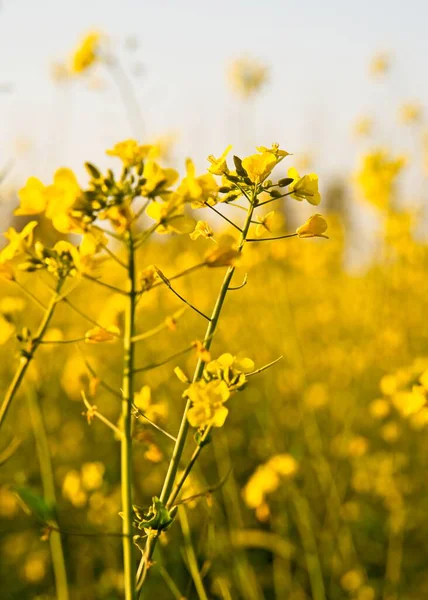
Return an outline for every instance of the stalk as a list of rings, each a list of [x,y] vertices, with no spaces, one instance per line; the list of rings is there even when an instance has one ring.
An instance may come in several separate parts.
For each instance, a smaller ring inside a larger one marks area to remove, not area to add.
[[[52,318],[54,311],[59,300],[59,296],[63,281],[59,281],[57,285],[55,293],[52,297],[50,302],[47,308],[41,323],[29,350],[26,355],[21,357],[20,364],[9,387],[6,392],[0,411],[0,430],[6,417],[11,404],[15,396],[19,389],[28,368],[34,356],[37,349],[40,344]]]
[[[46,432],[44,420],[35,389],[30,387],[27,394],[30,418],[36,443],[36,447],[40,470],[44,499],[47,504],[56,508],[56,498],[52,464]],[[49,541],[56,588],[56,598],[59,600],[69,600],[69,593],[66,568],[63,547],[60,533],[52,530],[49,537]],[[56,521],[53,523],[58,526]]]
[[[189,424],[187,418],[187,414],[191,406],[191,402],[188,398],[183,414],[178,435],[161,494],[160,499],[163,503],[168,505],[185,445],[189,428]],[[209,351],[218,323],[219,319],[235,269],[235,266],[229,266],[227,270],[214,307],[205,335],[203,345]],[[148,535],[145,549],[141,559],[137,575],[138,581],[138,590],[142,588],[147,572],[156,544],[158,536],[157,532]],[[256,194],[254,193],[252,200],[248,209],[245,223],[239,241],[238,251],[241,252],[245,243],[251,223],[255,205]],[[193,377],[193,382],[198,381],[202,376],[205,363],[199,358]],[[189,473],[194,463],[199,455],[201,446],[195,449],[196,456],[192,457],[190,469],[186,469],[185,474],[185,478]],[[174,499],[184,483],[185,479],[182,477],[179,483],[179,488],[174,494]]]
[[[136,302],[135,261],[134,240],[130,230],[127,237],[128,258],[128,299],[125,318],[124,346],[122,394],[122,414],[123,434],[121,440],[121,489],[123,525],[122,523],[123,544],[125,600],[135,600],[135,572],[134,545],[132,537],[133,526],[132,491],[132,408],[134,389],[134,344],[133,340],[135,333],[135,314]]]

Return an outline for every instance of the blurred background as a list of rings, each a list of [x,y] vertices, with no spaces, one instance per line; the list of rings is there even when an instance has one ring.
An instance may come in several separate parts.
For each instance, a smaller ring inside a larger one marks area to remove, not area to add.
[[[260,367],[282,355],[284,360],[252,380],[247,389],[233,397],[228,418],[196,467],[185,496],[217,488],[182,509],[179,521],[164,537],[147,589],[162,598],[333,600],[419,600],[428,596],[427,502],[428,280],[426,185],[428,167],[426,2],[415,0],[408,6],[385,0],[347,4],[334,0],[323,2],[182,2],[3,0],[0,6],[0,181],[0,216],[3,232],[12,222],[19,230],[26,221],[14,215],[18,191],[32,175],[49,182],[57,167],[71,167],[83,185],[85,160],[107,169],[113,163],[104,151],[127,137],[158,145],[160,162],[184,172],[185,157],[193,157],[198,173],[206,171],[208,154],[218,156],[230,142],[241,158],[274,141],[294,155],[285,159],[301,173],[317,172],[323,201],[318,209],[327,219],[329,240],[292,240],[250,245],[237,270],[237,283],[248,273],[248,285],[228,299],[212,355],[245,353]],[[24,513],[13,492],[14,484],[46,494],[46,476],[57,507],[70,599],[122,598],[120,520],[119,445],[100,421],[88,425],[80,393],[100,378],[117,391],[120,387],[120,347],[114,344],[87,345],[41,347],[27,383],[9,416],[0,441],[0,576],[4,600],[58,598],[58,568],[39,522]],[[203,323],[189,310],[173,322],[167,318],[180,309],[180,301],[161,287],[139,303],[139,332],[166,324],[159,334],[140,345],[138,364],[158,362],[203,335]],[[137,405],[168,431],[177,431],[182,409],[182,385],[172,373],[176,364],[190,374],[196,356],[187,355],[139,377]],[[17,332],[40,323],[40,312],[15,284],[1,281],[0,294],[0,378],[4,390],[17,365]],[[162,485],[171,448],[169,441],[139,421],[135,430],[136,503],[147,507]],[[142,268],[155,262],[168,276],[197,263],[211,241],[157,236],[139,257]],[[71,295],[75,305],[101,323],[123,325],[122,299],[84,282]],[[180,281],[180,293],[209,313],[223,274],[195,273]],[[315,209],[288,199],[269,206],[274,233],[294,231]],[[51,328],[52,339],[78,339],[88,327],[84,318],[62,305]],[[82,38],[91,31],[101,32],[102,45],[91,67],[71,74],[68,65]],[[98,385],[95,404],[115,424],[120,411],[116,397]],[[22,275],[21,283],[45,302],[50,293],[34,276]],[[121,274],[114,264],[107,267],[109,280],[119,285]],[[50,478],[40,467],[47,452],[51,466]],[[41,230],[50,241],[56,235],[42,221]]]

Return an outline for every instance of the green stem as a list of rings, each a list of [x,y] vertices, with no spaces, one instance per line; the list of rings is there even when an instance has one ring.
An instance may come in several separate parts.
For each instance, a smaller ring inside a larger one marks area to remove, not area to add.
[[[133,528],[132,491],[132,411],[134,379],[134,344],[132,340],[135,334],[135,310],[136,306],[135,257],[134,243],[132,233],[128,232],[127,244],[128,248],[128,300],[125,318],[123,371],[122,394],[122,418],[123,434],[121,440],[121,485],[123,525],[122,529],[123,537],[124,575],[125,599],[130,600],[135,600],[135,572],[134,545],[132,537]]]
[[[187,414],[191,406],[190,400],[187,400],[173,453],[160,497],[160,500],[165,504],[167,504],[171,495],[185,444],[189,428],[189,424],[187,418]],[[204,349],[209,350],[213,339],[228,290],[235,270],[235,266],[229,266],[226,273],[216,301],[210,321],[207,327],[203,343]],[[154,534],[148,536],[144,553],[141,559],[138,571],[139,580],[138,587],[140,590],[144,582],[151,559],[155,548],[158,535]],[[239,241],[238,251],[241,252],[245,243],[251,223],[254,210],[255,198],[255,194],[252,202],[249,206],[245,223]],[[193,381],[197,381],[202,377],[205,363],[199,358],[194,374]],[[181,485],[185,482],[182,480]]]
[[[30,418],[36,443],[36,447],[39,464],[45,503],[56,508],[56,498],[54,480],[51,459],[44,421],[38,400],[36,391],[33,387],[29,387],[27,394]],[[59,600],[69,600],[69,594],[65,561],[63,548],[61,538],[61,534],[52,530],[49,537],[52,564],[53,568],[56,588],[56,598]],[[54,525],[59,526],[55,520]]]
[[[44,335],[48,327],[54,312],[56,306],[59,300],[59,296],[63,281],[59,281],[55,293],[52,297],[41,323],[34,338],[30,350],[25,354],[27,355],[21,357],[20,364],[9,387],[6,392],[0,411],[0,430],[6,417],[11,404],[15,396],[19,389],[27,370]]]
[[[185,507],[180,506],[178,510],[178,514],[182,530],[189,569],[199,600],[209,600],[204,587],[191,537],[190,528]]]

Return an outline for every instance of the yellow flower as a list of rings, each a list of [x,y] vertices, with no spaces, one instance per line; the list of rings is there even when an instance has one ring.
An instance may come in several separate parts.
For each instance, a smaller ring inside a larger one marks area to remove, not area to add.
[[[370,64],[370,71],[373,76],[377,76],[385,74],[389,70],[390,66],[390,56],[386,53],[380,53],[375,55],[372,60]]]
[[[427,399],[425,390],[423,386],[413,386],[412,391],[400,391],[393,395],[391,399],[391,402],[404,418],[416,413],[425,406]]]
[[[99,32],[94,31],[85,36],[74,53],[71,60],[71,72],[75,74],[79,74],[85,71],[95,63],[99,58],[99,48],[101,36]]]
[[[1,252],[0,254],[0,279],[2,279],[6,281],[14,281],[15,277],[14,272],[12,268],[9,263],[2,264],[1,257]]]
[[[360,117],[362,118],[358,119],[354,126],[354,131],[355,135],[360,136],[367,136],[371,134],[373,126],[373,121],[371,118],[367,117]]]
[[[96,327],[86,332],[85,337],[85,341],[88,343],[100,343],[107,342],[116,341],[120,335],[120,331],[118,327],[114,325],[110,325],[105,328]]]
[[[82,241],[79,247],[79,252],[82,257],[87,256],[91,256],[97,253],[104,247],[108,245],[108,240],[105,234],[99,230],[95,229],[84,233]]]
[[[228,410],[224,405],[230,396],[229,390],[225,381],[215,380],[208,382],[201,380],[191,384],[184,394],[192,401],[192,406],[189,410],[187,417],[191,426],[199,428],[208,426],[219,427],[223,426],[228,414]]]
[[[222,175],[230,172],[227,165],[226,158],[228,154],[232,148],[232,145],[229,145],[218,159],[211,155],[208,156],[208,161],[212,164],[208,169],[209,172],[215,175]]]
[[[364,582],[363,575],[359,571],[355,570],[351,570],[344,574],[341,579],[341,585],[343,589],[349,592],[354,592],[360,588]]]
[[[9,339],[15,332],[15,327],[11,321],[7,318],[0,314],[0,345],[6,343]]]
[[[323,216],[319,214],[314,214],[301,226],[296,230],[297,235],[302,238],[316,237],[320,237],[327,238],[324,234],[327,229],[327,223]]]
[[[220,245],[219,247],[210,252],[206,254],[205,259],[205,263],[208,267],[213,268],[218,267],[229,266],[234,265],[240,256],[240,253],[234,247]]]
[[[273,225],[276,219],[276,214],[274,210],[262,216],[258,215],[257,217],[258,223],[256,227],[255,232],[256,237],[262,237],[266,232],[272,232]]]
[[[37,225],[37,221],[31,221],[25,226],[21,232],[18,232],[11,226],[4,235],[9,241],[8,245],[0,251],[0,263],[4,263],[24,254],[27,248],[31,246],[33,238],[33,230]]]
[[[399,157],[395,159],[391,159],[385,151],[379,150],[370,153],[364,156],[362,162],[361,167],[356,176],[356,182],[360,189],[364,198],[378,208],[384,209],[388,208],[391,202],[394,190],[395,182],[405,163],[404,157]]]
[[[218,190],[218,186],[212,174],[210,173],[199,176],[196,176],[194,162],[190,159],[186,159],[186,176],[182,181],[177,191],[183,198],[184,202],[191,202],[192,207],[195,208],[201,207],[207,204],[215,204]]]
[[[198,239],[201,236],[207,239],[212,238],[214,234],[213,230],[211,228],[207,222],[203,221],[198,221],[196,224],[194,231],[189,234],[191,239],[194,240]]]
[[[259,91],[266,82],[268,77],[268,70],[266,66],[252,58],[243,57],[234,60],[231,64],[228,75],[232,88],[245,99]]]
[[[153,202],[147,207],[146,212],[147,215],[159,223],[156,231],[161,234],[171,233],[171,232],[184,234],[189,233],[194,229],[195,223],[194,219],[185,215],[183,212],[183,206],[181,197],[177,194],[173,194],[168,202]]]
[[[259,466],[250,478],[243,491],[244,502],[251,508],[256,509],[266,503],[266,496],[277,490],[281,482],[281,478],[292,478],[297,472],[298,468],[298,464],[294,457],[289,454],[280,454],[273,457],[264,464]]]
[[[423,114],[422,108],[419,104],[415,103],[406,103],[401,106],[399,112],[399,116],[402,123],[407,124],[415,123],[421,121]]]
[[[288,171],[288,177],[292,178],[293,182],[289,186],[289,190],[294,192],[290,195],[298,201],[305,199],[311,204],[316,206],[320,203],[321,197],[318,188],[318,176],[314,173],[308,174],[300,177],[296,169],[291,167]]]
[[[157,163],[153,161],[149,161],[145,164],[143,176],[146,180],[140,194],[145,197],[154,197],[158,196],[163,197],[165,193],[177,180],[179,176],[178,172],[174,169],[168,168],[163,168]]]
[[[19,190],[18,195],[20,202],[20,207],[14,211],[14,215],[31,215],[43,213],[45,211],[47,204],[47,196],[45,192],[46,188],[44,184],[40,180],[35,177],[30,177],[27,181],[25,186]]]
[[[114,157],[118,157],[122,161],[125,166],[134,166],[139,164],[152,155],[153,145],[139,145],[137,141],[133,139],[129,139],[115,144],[113,148],[106,151],[107,154]]]
[[[82,231],[82,229],[78,222],[69,215],[72,208],[81,195],[81,190],[73,171],[67,168],[60,168],[55,172],[54,177],[53,184],[45,188],[45,192],[47,199],[46,217],[52,220],[53,227],[62,233],[69,233],[73,232],[78,233]]]
[[[242,166],[246,171],[250,180],[257,184],[263,182],[270,174],[278,161],[274,154],[270,152],[264,152],[260,154],[255,154],[245,158],[242,161]]]

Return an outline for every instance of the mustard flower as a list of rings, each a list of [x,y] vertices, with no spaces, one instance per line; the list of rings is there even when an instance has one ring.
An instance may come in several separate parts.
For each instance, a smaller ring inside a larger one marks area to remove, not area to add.
[[[139,145],[137,141],[133,139],[129,139],[115,144],[114,147],[106,151],[107,155],[119,158],[123,162],[124,166],[137,166],[151,155],[153,149],[153,145]]]
[[[230,392],[226,383],[220,380],[213,380],[209,382],[201,380],[191,384],[184,394],[191,400],[192,405],[188,412],[188,420],[191,426],[199,428],[208,426],[219,427],[223,426],[228,414],[228,410],[224,405],[230,396]]]
[[[208,155],[208,161],[212,164],[208,169],[209,172],[215,175],[223,175],[229,173],[229,170],[227,165],[226,158],[228,154],[232,148],[232,145],[229,145],[220,157],[216,158],[212,155]]]
[[[320,237],[327,238],[324,234],[328,226],[326,221],[322,215],[318,214],[314,214],[301,226],[296,230],[297,235],[302,238],[316,237]]]
[[[144,167],[144,176],[145,182],[141,191],[141,195],[148,198],[153,198],[157,196],[161,197],[165,196],[169,189],[177,180],[179,176],[178,172],[174,169],[168,168],[163,168],[157,163],[153,161],[148,161]]]
[[[422,108],[419,104],[415,103],[406,103],[401,106],[399,110],[399,117],[401,122],[405,124],[409,124],[416,123],[421,121],[423,116],[423,112]]]
[[[85,341],[88,343],[100,343],[116,341],[120,334],[120,331],[118,327],[114,325],[111,325],[104,328],[99,327],[95,327],[87,331],[85,335]]]
[[[170,199],[166,202],[153,202],[147,207],[146,212],[147,216],[158,222],[157,232],[161,234],[172,233],[189,233],[194,229],[195,223],[194,219],[184,214],[184,209],[181,197],[177,194],[172,194]]]
[[[295,200],[301,201],[305,199],[311,204],[316,206],[320,203],[321,197],[318,188],[318,176],[314,173],[308,174],[300,177],[296,169],[291,167],[288,171],[288,177],[293,179],[292,183],[289,186],[289,190],[293,192],[291,195]]]
[[[15,215],[31,215],[43,213],[46,210],[48,198],[45,192],[45,186],[37,177],[30,177],[27,181],[25,186],[18,191],[18,195],[20,202],[20,206],[14,212]]]
[[[26,250],[31,246],[33,238],[33,230],[37,225],[37,221],[31,221],[23,228],[21,232],[17,232],[14,227],[10,227],[4,235],[10,242],[0,251],[0,263],[5,263],[25,254]]]
[[[257,93],[266,82],[268,77],[268,70],[266,66],[254,59],[246,57],[242,57],[234,60],[231,64],[228,75],[231,86],[242,98],[247,98]]]
[[[71,72],[77,75],[82,73],[90,68],[99,58],[99,54],[101,34],[95,31],[87,34],[81,41],[71,58]]]
[[[183,198],[185,202],[190,202],[192,207],[195,208],[202,207],[207,204],[214,205],[216,201],[218,190],[218,186],[212,174],[208,173],[200,176],[196,176],[195,166],[191,159],[186,159],[186,176],[182,181],[177,191]]]
[[[397,178],[406,163],[404,157],[390,158],[386,151],[377,150],[364,155],[360,169],[356,175],[356,182],[364,198],[369,202],[378,208],[385,209],[389,207],[391,203],[395,185]]]
[[[207,222],[203,221],[197,221],[194,231],[189,234],[191,239],[194,240],[198,239],[200,236],[208,239],[212,239],[214,234],[213,230]]]

